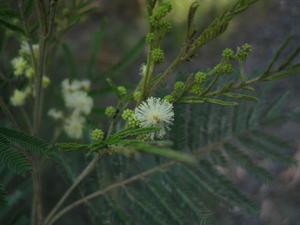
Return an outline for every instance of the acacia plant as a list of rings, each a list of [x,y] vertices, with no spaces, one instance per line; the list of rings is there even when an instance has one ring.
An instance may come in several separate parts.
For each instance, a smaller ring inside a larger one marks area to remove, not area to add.
[[[97,33],[84,79],[72,78],[72,74],[78,73],[70,48],[63,41],[64,34],[94,10],[93,0],[20,0],[12,3],[1,3],[0,13],[1,45],[5,50],[5,41],[17,40],[20,47],[16,56],[10,57],[10,63],[1,69],[1,95],[0,99],[1,113],[0,142],[0,201],[1,205],[0,218],[1,224],[23,224],[42,225],[65,224],[87,224],[83,218],[88,218],[89,224],[214,224],[214,211],[220,207],[229,213],[237,209],[256,214],[260,211],[255,202],[239,189],[223,171],[233,164],[240,166],[260,182],[271,182],[273,175],[256,161],[258,157],[286,165],[296,164],[295,160],[279,149],[290,148],[290,144],[269,132],[266,127],[283,122],[294,116],[298,112],[283,114],[281,109],[285,104],[286,94],[281,95],[270,104],[266,104],[268,86],[255,84],[271,82],[299,73],[300,64],[295,61],[299,53],[299,47],[291,51],[287,59],[281,56],[291,41],[291,36],[281,45],[266,70],[254,75],[247,74],[244,69],[247,58],[253,49],[247,42],[234,50],[227,48],[221,54],[219,63],[210,69],[203,68],[178,74],[180,67],[193,62],[193,58],[201,48],[224,33],[233,17],[251,6],[259,0],[237,0],[227,8],[204,29],[196,26],[195,16],[200,5],[196,2],[192,3],[186,16],[185,37],[175,58],[166,63],[162,42],[173,27],[167,17],[172,8],[172,1],[146,0],[149,31],[119,63],[107,72],[95,77],[94,67],[102,38],[101,30]],[[132,61],[131,57],[145,46],[147,54],[145,62],[140,69],[139,81],[130,87],[121,86],[112,76]],[[101,111],[105,103],[101,96],[96,102],[94,93],[100,93],[99,89],[90,84],[96,80],[106,80],[109,90],[117,100]],[[70,76],[60,75],[58,89],[51,88],[57,80],[52,80],[57,57],[63,52],[70,66]],[[108,127],[99,125],[103,114],[109,122]],[[53,94],[59,101],[48,101]],[[172,81],[172,88],[166,88],[165,84]],[[59,171],[59,178],[50,171]],[[258,87],[263,87],[261,92],[255,93]],[[84,211],[75,212],[78,207]],[[46,126],[48,119],[52,124]]]

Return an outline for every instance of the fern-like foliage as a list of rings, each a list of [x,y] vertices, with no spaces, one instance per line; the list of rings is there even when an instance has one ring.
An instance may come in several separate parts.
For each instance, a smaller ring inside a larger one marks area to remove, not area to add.
[[[8,168],[13,170],[18,173],[23,173],[23,174],[27,172],[31,169],[31,165],[29,160],[24,153],[21,152],[15,148],[11,147],[10,143],[5,139],[2,137],[0,137],[0,163]]]
[[[214,224],[213,213],[217,208],[221,207],[230,212],[237,208],[256,215],[259,210],[256,204],[244,193],[223,173],[219,171],[220,167],[224,169],[229,165],[236,165],[243,168],[255,179],[264,183],[271,183],[273,175],[266,169],[256,163],[257,158],[279,162],[285,165],[292,165],[296,162],[282,150],[291,149],[290,145],[280,138],[268,132],[265,127],[285,121],[293,115],[281,114],[284,96],[279,96],[272,104],[266,104],[263,100],[251,105],[242,103],[231,108],[207,103],[196,106],[180,105],[176,107],[176,116],[171,138],[177,151],[189,153],[200,159],[196,165],[188,165],[176,162],[171,163],[155,156],[144,156],[142,163],[137,158],[130,160],[126,159],[122,156],[116,156],[104,161],[98,169],[96,177],[92,177],[86,186],[90,187],[100,180],[99,186],[93,188],[104,188],[114,181],[123,180],[137,173],[156,166],[161,168],[158,173],[151,173],[142,179],[125,185],[120,185],[120,189],[115,189],[88,206],[93,211],[98,210],[98,214],[94,215],[95,224],[157,224],[161,225],[178,224]],[[259,99],[266,99],[262,95]]]
[[[50,148],[49,144],[44,141],[40,138],[34,137],[23,132],[14,130],[12,129],[1,127],[0,130],[0,137],[6,138],[6,139],[12,143],[16,144],[33,153],[39,153],[37,154],[47,155],[49,152],[49,148]]]
[[[22,132],[7,128],[3,127],[0,127],[0,164],[5,167],[16,173],[23,175],[30,171],[32,167],[31,163],[30,158],[32,154],[37,154],[47,156],[51,153],[49,151],[50,147],[45,141],[29,135]],[[2,185],[0,188],[0,205],[3,200],[5,197],[5,193],[4,188]]]

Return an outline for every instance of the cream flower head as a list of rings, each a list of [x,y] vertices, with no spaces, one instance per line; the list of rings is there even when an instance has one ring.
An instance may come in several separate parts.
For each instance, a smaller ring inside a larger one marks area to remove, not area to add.
[[[160,98],[150,97],[145,101],[140,104],[135,110],[135,115],[140,124],[141,127],[154,127],[156,126],[162,128],[157,132],[150,135],[152,139],[156,136],[160,138],[162,138],[166,133],[166,128],[167,130],[172,123],[173,123],[174,117],[173,105],[165,100]]]

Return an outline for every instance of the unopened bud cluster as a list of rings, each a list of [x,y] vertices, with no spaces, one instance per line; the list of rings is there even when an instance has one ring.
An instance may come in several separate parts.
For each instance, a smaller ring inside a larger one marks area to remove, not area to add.
[[[139,122],[136,117],[133,110],[129,109],[125,109],[122,114],[121,117],[126,121],[127,121],[129,127],[133,128],[138,127],[139,127]]]

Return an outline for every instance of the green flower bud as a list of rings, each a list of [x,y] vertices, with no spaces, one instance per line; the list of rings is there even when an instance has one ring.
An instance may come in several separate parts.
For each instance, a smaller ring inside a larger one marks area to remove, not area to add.
[[[128,126],[132,128],[140,127],[139,126],[139,122],[135,117],[133,114],[132,116],[128,118],[127,123],[128,121]]]
[[[234,59],[235,55],[234,57],[234,51],[231,49],[228,48],[224,49],[222,53],[222,57],[226,59]]]
[[[225,74],[229,74],[233,72],[233,66],[231,64],[224,63],[216,65],[214,69],[216,73],[217,74],[221,74],[219,75]]]
[[[179,81],[175,83],[174,88],[176,90],[182,90],[185,86],[184,82],[180,81]]]
[[[42,81],[42,85],[45,89],[46,88],[50,85],[51,81],[49,78],[50,77],[44,76],[43,75]]]
[[[104,132],[100,129],[95,129],[91,132],[91,136],[90,136],[92,140],[96,141],[100,141],[103,140],[104,136]]]
[[[171,6],[170,2],[163,2],[165,3],[161,3],[159,7],[158,7],[153,10],[153,14],[149,17],[149,21],[150,23],[153,27],[157,27],[161,26],[161,22],[160,24],[161,19],[165,17],[171,10],[172,8],[172,4]]]
[[[198,84],[194,84],[191,89],[191,93],[195,94],[196,95],[200,95],[201,94],[203,90],[201,86]]]
[[[131,117],[132,117],[132,116],[134,113],[134,111],[130,109],[125,109],[122,114],[122,116],[121,114],[122,119],[127,120]]]
[[[239,48],[238,49],[237,57],[241,60],[245,60],[249,54],[252,50],[252,46],[246,43]]]
[[[171,23],[166,21],[162,21],[160,25],[163,32],[167,33],[171,31],[172,27]]]
[[[163,63],[164,61],[164,53],[162,49],[158,48],[154,49],[153,49],[151,53],[151,56],[154,62],[158,64]]]
[[[118,95],[121,96],[125,96],[127,93],[127,89],[123,86],[118,86],[117,89]]]
[[[173,96],[172,95],[168,95],[163,98],[170,103],[174,103],[175,100]]]
[[[146,43],[149,44],[150,44],[154,41],[155,37],[154,33],[148,33],[146,36]]]
[[[112,106],[107,106],[109,107],[106,107],[105,111],[105,115],[111,118],[112,118],[116,115],[117,109],[116,108]]]
[[[135,101],[139,101],[141,97],[141,92],[139,91],[137,91],[133,93],[133,97]]]
[[[241,46],[242,50],[248,53],[250,53],[252,50],[252,46],[247,43],[246,43]]]
[[[206,80],[207,76],[208,75],[202,72],[199,72],[195,74],[195,82],[199,84]]]

